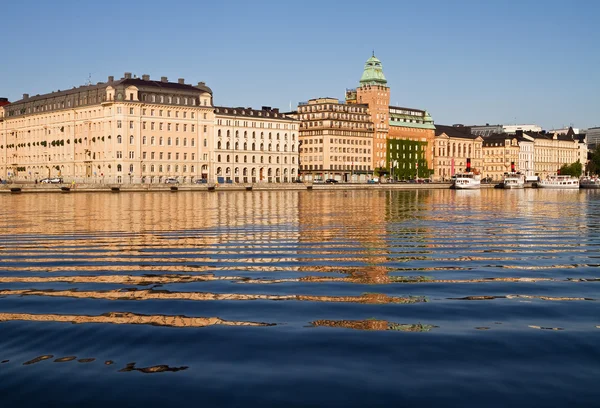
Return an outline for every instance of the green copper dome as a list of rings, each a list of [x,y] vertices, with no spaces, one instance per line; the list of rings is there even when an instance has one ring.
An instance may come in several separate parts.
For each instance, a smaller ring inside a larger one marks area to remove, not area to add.
[[[373,56],[366,61],[364,71],[360,80],[360,85],[386,85],[387,81],[383,73],[382,65],[380,60],[376,58],[373,53]]]

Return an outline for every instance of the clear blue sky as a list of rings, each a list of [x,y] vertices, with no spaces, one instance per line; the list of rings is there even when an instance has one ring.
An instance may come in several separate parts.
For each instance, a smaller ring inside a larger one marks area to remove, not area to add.
[[[343,98],[345,88],[356,87],[364,66],[373,49],[382,62],[394,104],[429,110],[437,124],[536,123],[547,129],[572,124],[576,127],[600,126],[600,0],[553,0],[335,1],[236,1],[153,1],[21,0],[2,2],[0,13],[4,35],[0,56],[0,95],[16,101],[23,93],[38,94],[85,84],[91,72],[92,82],[105,81],[110,74],[120,79],[126,70],[140,76],[185,78],[187,83],[205,82],[213,89],[215,105],[259,107],[265,105],[286,109],[310,98],[327,96]]]

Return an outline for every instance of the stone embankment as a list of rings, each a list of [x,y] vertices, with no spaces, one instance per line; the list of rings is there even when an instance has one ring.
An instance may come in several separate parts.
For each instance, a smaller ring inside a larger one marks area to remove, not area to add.
[[[0,185],[0,193],[57,193],[100,192],[114,193],[123,192],[173,192],[194,191],[203,192],[226,191],[270,191],[293,190],[375,190],[417,190],[450,189],[451,183],[433,183],[415,184],[411,183],[355,184],[351,183],[329,184],[293,183],[284,184],[268,183],[240,184],[46,184],[12,183]],[[491,184],[482,186],[482,188],[491,188],[495,186]]]

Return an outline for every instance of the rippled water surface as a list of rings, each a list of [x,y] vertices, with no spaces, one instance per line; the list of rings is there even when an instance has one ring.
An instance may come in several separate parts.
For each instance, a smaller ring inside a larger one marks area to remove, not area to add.
[[[287,407],[412,406],[419,404],[446,406],[598,406],[600,367],[600,201],[599,191],[491,190],[474,191],[328,191],[77,194],[28,194],[0,196],[0,406],[150,406],[188,404],[195,406],[283,406]]]

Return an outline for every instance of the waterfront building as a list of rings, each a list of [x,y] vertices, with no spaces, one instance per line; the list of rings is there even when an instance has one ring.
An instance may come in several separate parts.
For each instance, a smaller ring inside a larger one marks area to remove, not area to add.
[[[535,175],[541,178],[545,178],[552,175],[556,175],[560,167],[580,161],[584,172],[587,161],[587,155],[588,151],[585,134],[576,134],[571,130],[565,134],[561,134],[542,132],[524,132],[524,134],[534,139],[534,162]]]
[[[454,174],[465,171],[467,158],[471,158],[471,166],[473,170],[483,171],[483,152],[482,148],[483,140],[482,136],[471,134],[470,128],[461,126],[448,126],[435,124],[435,135],[432,164],[434,169],[432,177],[433,181],[448,181]]]
[[[278,110],[265,106],[258,110],[249,108],[215,107],[215,122],[214,137],[208,141],[209,156],[210,181],[243,183],[272,182],[281,183],[294,182],[298,176],[298,166],[299,122],[291,117],[285,115]]]
[[[176,82],[169,82],[165,76],[158,80],[151,80],[149,74],[138,78],[126,72],[123,78],[108,77],[108,81],[31,97],[26,93],[19,101],[0,107],[0,177],[18,180],[35,180],[47,177],[59,177],[80,182],[135,183],[143,182],[152,183],[163,182],[166,178],[175,177],[183,183],[207,177],[209,153],[207,139],[213,134],[214,112],[211,89],[201,82],[194,86],[188,84],[181,78]]]
[[[357,89],[346,89],[345,101],[329,98],[314,99],[299,104],[298,110],[289,114],[301,121],[300,130],[301,151],[300,156],[300,170],[305,180],[318,180],[332,178],[342,181],[366,181],[374,175],[384,176],[390,175],[393,166],[397,176],[409,178],[417,176],[428,177],[431,172],[430,166],[433,155],[434,125],[431,117],[425,110],[390,106],[390,93],[380,60],[373,55],[367,60]]]
[[[504,125],[503,124],[491,125],[486,123],[485,125],[473,125],[469,126],[473,134],[480,135],[485,138],[489,136],[503,133],[510,134],[516,134],[517,131],[541,132],[543,130],[540,126],[533,124],[526,124]]]
[[[334,98],[318,98],[299,104],[297,111],[289,114],[299,120],[300,158],[300,171],[304,181],[322,181],[328,179],[334,179],[347,182],[353,181],[358,182],[367,180],[373,172],[372,157],[374,127],[367,105],[347,104]]]
[[[519,141],[518,136],[502,133],[488,136],[484,138],[482,143],[484,168],[482,174],[484,178],[489,178],[494,181],[502,181],[505,174],[511,171],[514,164],[516,172],[521,170],[516,168],[519,161],[519,156],[520,150]]]

